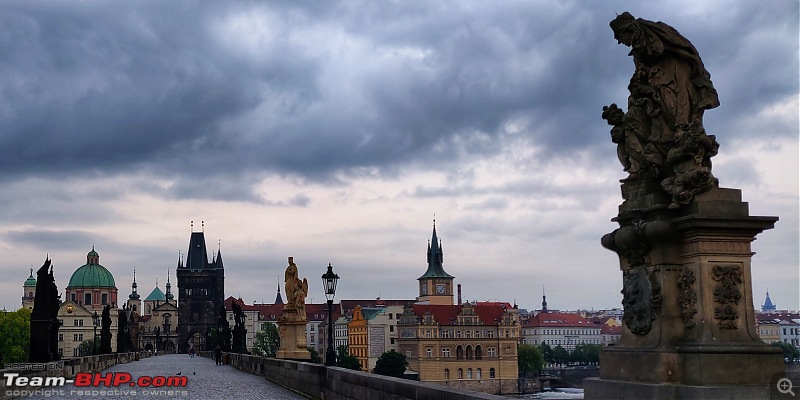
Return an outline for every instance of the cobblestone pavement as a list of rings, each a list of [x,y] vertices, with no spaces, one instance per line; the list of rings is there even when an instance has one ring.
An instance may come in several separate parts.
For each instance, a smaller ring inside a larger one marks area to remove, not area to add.
[[[143,375],[152,377],[159,375],[169,377],[175,376],[179,373],[188,378],[187,386],[171,388],[166,387],[158,388],[126,387],[127,383],[119,387],[76,387],[69,385],[59,388],[46,389],[27,398],[32,400],[51,399],[175,399],[183,400],[202,399],[235,399],[239,400],[262,399],[304,399],[304,397],[272,383],[264,378],[238,370],[229,365],[216,366],[213,359],[172,354],[152,357],[129,363],[116,365],[102,372],[103,374],[111,372],[129,372],[132,376],[132,381]]]

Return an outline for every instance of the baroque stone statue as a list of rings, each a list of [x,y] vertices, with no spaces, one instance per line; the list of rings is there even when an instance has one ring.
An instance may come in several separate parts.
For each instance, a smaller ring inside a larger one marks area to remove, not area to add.
[[[671,197],[670,209],[689,203],[695,195],[717,186],[717,179],[712,176],[710,158],[716,154],[719,146],[713,135],[707,135],[703,127],[703,112],[719,105],[717,93],[695,47],[671,26],[638,18],[626,12],[614,18],[610,25],[618,42],[630,47],[636,70],[630,80],[627,113],[614,104],[603,107],[602,117],[611,125],[612,141],[618,145],[617,153],[624,170],[630,175],[621,181],[656,180]]]
[[[37,273],[36,293],[34,299],[34,305],[31,316],[30,352],[29,361],[34,362],[45,362],[56,361],[60,359],[58,352],[58,330],[61,324],[57,317],[58,310],[60,306],[60,300],[55,282],[51,261],[48,257]]]
[[[109,354],[113,352],[111,345],[112,334],[110,330],[112,322],[110,315],[111,305],[106,304],[103,309],[101,319],[100,349],[99,352],[101,354]]]
[[[301,281],[298,276],[298,270],[296,265],[293,261],[293,257],[289,257],[288,260],[289,265],[285,272],[285,287],[287,298],[287,304],[284,309],[295,309],[297,312],[297,320],[306,320],[305,299],[308,293],[308,283],[306,277]]]

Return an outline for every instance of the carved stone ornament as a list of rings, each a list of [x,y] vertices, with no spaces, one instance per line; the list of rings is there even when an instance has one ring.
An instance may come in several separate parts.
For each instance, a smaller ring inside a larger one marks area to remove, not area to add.
[[[715,319],[719,320],[719,327],[722,329],[738,329],[737,320],[739,317],[738,309],[738,304],[742,296],[740,286],[742,283],[742,272],[740,266],[726,266],[718,265],[713,267],[712,272],[712,279],[717,282],[713,294],[715,304],[714,313]]]
[[[610,233],[604,236],[601,242],[603,246],[617,253],[626,259],[631,267],[643,266],[647,264],[646,254],[651,250],[652,245],[645,235],[646,223],[641,220],[635,220],[631,224],[621,227]]]
[[[623,301],[622,301],[624,312],[623,317],[623,321],[632,333],[639,335],[645,335],[649,333],[653,326],[653,322],[661,308],[662,300],[661,289],[659,283],[653,278],[652,274],[648,274],[645,267],[637,267],[625,271],[623,275]]]
[[[613,19],[610,25],[618,42],[631,48],[635,71],[629,82],[628,110],[624,111],[615,104],[603,107],[602,117],[611,127],[611,139],[617,146],[617,153],[624,170],[630,174],[620,182],[647,180],[659,182],[672,197],[671,209],[689,203],[695,195],[716,185],[716,180],[711,174],[710,158],[716,154],[719,146],[713,136],[706,135],[703,126],[703,112],[719,105],[718,95],[695,47],[670,25],[637,18],[626,12]]]
[[[698,313],[696,306],[697,298],[697,293],[694,286],[696,279],[692,270],[685,269],[678,279],[679,295],[678,299],[681,306],[681,312],[682,318],[685,324],[686,328],[693,328],[696,324],[693,317]]]

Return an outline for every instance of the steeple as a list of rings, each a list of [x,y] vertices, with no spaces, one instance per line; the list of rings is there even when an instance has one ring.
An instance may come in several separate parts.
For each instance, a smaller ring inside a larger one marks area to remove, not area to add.
[[[776,305],[773,304],[770,298],[768,290],[767,289],[765,303],[761,306],[763,312],[775,311],[777,309]]]
[[[275,304],[284,304],[284,303],[281,296],[280,289],[280,283],[278,283],[277,288],[277,296],[275,302]]]
[[[217,268],[222,269],[223,267],[223,262],[221,254],[221,240],[219,240],[218,243],[218,248],[215,261],[214,264],[216,269]]]
[[[168,303],[174,299],[174,297],[171,293],[171,284],[169,278],[169,269],[168,271],[168,277],[166,285],[166,292],[165,297]]]
[[[428,244],[427,257],[428,266],[426,272],[418,279],[429,278],[446,278],[453,279],[454,277],[446,273],[443,268],[443,253],[440,239],[438,238],[434,218],[432,237]]]
[[[140,299],[140,296],[137,291],[137,286],[135,274],[135,266],[133,272],[132,292],[129,296],[130,301],[131,300],[136,300]]]
[[[544,287],[543,285],[543,295],[542,308],[541,312],[543,313],[547,313],[548,312],[546,298]]]

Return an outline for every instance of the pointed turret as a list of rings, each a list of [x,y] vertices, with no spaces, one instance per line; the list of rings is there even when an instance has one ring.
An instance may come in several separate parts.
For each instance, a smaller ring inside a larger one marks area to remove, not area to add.
[[[222,269],[224,269],[223,264],[223,260],[221,254],[221,241],[218,245],[218,251],[217,249],[216,259],[214,263],[215,268]]]
[[[546,298],[544,287],[543,288],[543,295],[542,308],[541,312],[543,313],[547,313],[548,312]]]
[[[770,298],[769,292],[767,290],[766,294],[766,298],[764,303],[761,308],[762,308],[762,312],[767,312],[774,311],[778,308],[773,304]]]
[[[435,221],[434,221],[432,237],[428,245],[427,257],[428,265],[426,272],[418,279],[429,278],[446,278],[453,279],[454,277],[445,272],[443,268],[443,253],[440,239],[438,239],[436,230]]]
[[[174,298],[173,294],[171,292],[171,285],[169,277],[169,269],[168,272],[168,277],[166,285],[166,291],[165,298],[167,302],[171,302]]]
[[[277,296],[275,302],[275,304],[284,304],[280,291],[280,283],[278,283],[277,288]]]
[[[135,272],[135,268],[134,266],[133,274],[132,291],[130,295],[129,296],[129,300],[138,300],[140,299],[140,295],[138,294],[137,287]]]
[[[428,265],[426,272],[418,278],[420,286],[419,293],[419,301],[431,304],[444,305],[452,305],[454,296],[453,289],[453,281],[454,277],[445,272],[443,268],[443,254],[441,240],[438,238],[434,219],[431,239],[428,243],[427,256]]]

